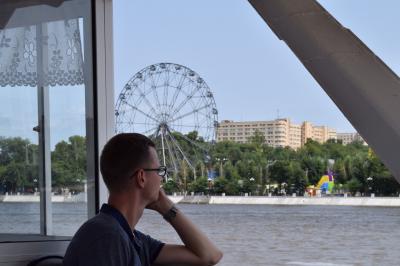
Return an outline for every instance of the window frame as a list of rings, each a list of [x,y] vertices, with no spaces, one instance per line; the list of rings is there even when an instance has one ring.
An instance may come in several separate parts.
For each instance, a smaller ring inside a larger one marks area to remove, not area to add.
[[[87,90],[85,97],[87,146],[87,165],[88,203],[88,217],[94,216],[99,210],[101,204],[107,201],[108,193],[99,171],[99,160],[100,152],[106,141],[114,135],[114,105],[113,52],[113,41],[112,0],[74,0],[75,3],[84,1],[91,5],[90,9],[89,26],[84,26],[84,35],[89,37],[90,46],[86,38],[84,43],[85,59],[85,64],[91,64],[90,71],[84,74],[91,76],[89,85],[85,84]],[[71,237],[63,237],[28,234],[13,235],[13,240],[0,242],[0,265],[25,265],[28,261],[41,256],[50,255],[64,255]],[[43,22],[59,18],[66,19],[65,13],[57,11],[58,12],[49,12],[45,19],[33,15],[29,17],[33,23],[39,19]],[[11,17],[7,26],[18,26],[18,21]],[[82,10],[75,10],[72,17],[81,15]]]

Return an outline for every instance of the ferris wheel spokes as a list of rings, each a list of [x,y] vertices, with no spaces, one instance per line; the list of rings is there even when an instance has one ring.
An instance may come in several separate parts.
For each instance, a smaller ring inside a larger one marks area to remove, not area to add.
[[[157,107],[158,105],[160,108],[161,104],[158,96],[157,89],[156,91],[158,80],[156,83],[154,80],[153,74],[150,75],[151,86],[151,88],[150,86],[153,96],[157,103]],[[161,77],[160,76],[159,74],[157,78]]]
[[[174,108],[177,103],[178,97],[181,93],[186,95],[184,97],[183,95],[184,101],[188,102],[185,100],[191,99],[191,97],[190,95],[192,92],[188,94],[185,94],[183,90],[191,84],[184,84],[185,79],[184,81],[185,76],[180,77],[183,79],[182,83],[179,83],[178,86],[175,87],[176,91],[178,91],[178,93],[173,95],[176,97],[174,97],[170,107],[168,111],[172,114],[175,110]],[[193,91],[193,96],[195,92],[196,91]],[[184,102],[182,106],[186,105],[185,104]],[[180,106],[182,104],[181,102]]]
[[[197,91],[198,90],[198,86],[196,86],[194,90],[193,88],[192,90],[175,110],[174,109],[171,116],[173,117],[176,114],[187,104],[189,100],[191,100]]]
[[[143,92],[142,97],[144,101],[147,105],[152,113],[155,115],[157,114],[157,112],[153,106],[150,102],[144,95],[144,94]]]
[[[195,169],[192,164],[186,156],[179,144],[177,140],[174,137],[168,128],[167,127],[167,131],[172,140],[173,143],[179,151],[183,158],[192,170],[194,175],[194,179],[196,179],[196,174]]]
[[[167,142],[166,140],[166,143],[168,150],[170,159],[172,162],[174,168],[174,172],[177,173],[178,171],[177,163],[176,154],[173,153],[176,152],[175,148],[174,150],[172,145],[172,148],[168,140]],[[164,136],[166,137],[169,135]],[[167,140],[167,138],[165,139]]]
[[[169,106],[169,110],[167,110],[171,113],[180,93],[182,92],[182,87],[185,80],[185,76],[180,76],[180,80],[177,86],[173,88],[175,88],[174,96],[173,94],[172,100]]]
[[[131,105],[132,104],[126,103],[126,105],[127,105],[133,109],[137,111],[143,115],[156,122],[159,123],[159,120],[155,118],[154,118],[148,114],[144,112],[136,107]]]
[[[151,103],[145,96],[145,91],[141,90],[140,85],[139,87],[136,83],[135,85],[128,85],[126,86],[126,90],[131,90],[132,88],[133,87],[138,90],[139,90],[139,98],[138,103],[139,105],[142,99],[146,104],[150,110],[153,114],[157,114],[157,113],[155,109]]]
[[[201,110],[208,108],[211,105],[206,105],[200,108],[196,109],[195,109],[190,112],[189,112],[177,117],[170,120],[169,119],[168,123],[176,122],[175,121],[191,115],[192,114],[196,113]]]
[[[157,126],[143,132],[143,135],[147,135],[145,136],[149,135],[149,134],[150,132],[155,131],[153,132],[155,133],[151,134],[150,135],[152,135],[156,136],[157,134],[157,132],[159,127],[157,124]]]
[[[164,142],[165,132],[165,128],[162,128],[161,130],[161,134],[162,150],[163,164],[165,167],[166,163],[165,150]],[[168,181],[167,178],[168,178],[166,175],[166,181]]]

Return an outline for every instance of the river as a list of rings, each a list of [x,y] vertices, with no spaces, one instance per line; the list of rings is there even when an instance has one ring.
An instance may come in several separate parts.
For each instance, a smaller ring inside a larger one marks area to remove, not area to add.
[[[224,257],[219,265],[299,265],[303,266],[376,265],[400,265],[400,208],[373,207],[323,206],[282,206],[260,205],[187,205],[181,204],[177,206],[192,219],[224,252]],[[38,233],[39,225],[38,204],[32,203],[0,203],[0,233]],[[60,203],[53,203],[54,232],[59,235],[71,235],[85,219],[86,208],[84,204]],[[173,230],[158,214],[146,210],[137,228],[142,231],[168,243],[180,243],[178,236]]]

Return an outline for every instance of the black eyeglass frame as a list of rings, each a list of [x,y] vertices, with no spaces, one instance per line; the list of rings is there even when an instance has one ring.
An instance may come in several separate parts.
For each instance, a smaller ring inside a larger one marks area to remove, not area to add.
[[[161,166],[158,168],[144,168],[141,170],[146,171],[155,171],[159,172],[157,174],[162,177],[165,177],[167,173],[167,167],[165,166]]]

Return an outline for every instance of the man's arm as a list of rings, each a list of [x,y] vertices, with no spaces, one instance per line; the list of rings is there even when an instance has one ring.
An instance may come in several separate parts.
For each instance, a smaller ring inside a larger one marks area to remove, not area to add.
[[[177,265],[214,265],[218,263],[222,257],[222,252],[208,239],[206,235],[197,228],[194,223],[189,220],[179,209],[174,217],[168,220],[180,237],[184,245],[172,245],[166,244],[160,252],[154,263],[158,265],[166,265],[170,264]],[[161,215],[165,215],[171,208],[173,206],[173,202],[166,196],[163,190],[160,190],[159,199],[146,208],[152,209],[160,213]]]

